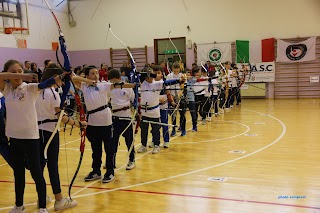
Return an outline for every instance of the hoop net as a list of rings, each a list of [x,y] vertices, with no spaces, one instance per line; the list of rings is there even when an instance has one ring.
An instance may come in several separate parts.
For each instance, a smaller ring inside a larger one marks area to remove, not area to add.
[[[27,32],[28,30],[27,28],[23,28],[7,27],[9,28],[5,28],[5,34],[9,35],[9,34],[13,35],[16,41],[16,46],[19,48],[27,48],[27,44],[26,37],[28,36]]]

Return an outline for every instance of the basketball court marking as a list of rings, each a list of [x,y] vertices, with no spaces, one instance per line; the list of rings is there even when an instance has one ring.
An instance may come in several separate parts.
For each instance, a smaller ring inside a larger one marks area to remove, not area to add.
[[[151,181],[131,185],[102,191],[100,192],[94,192],[76,196],[73,198],[78,198],[96,195],[115,191],[122,190],[135,187],[151,184],[176,178],[185,176],[204,171],[214,168],[218,167],[231,163],[235,162],[244,158],[246,158],[256,154],[270,147],[278,142],[283,138],[286,133],[286,125],[279,119],[269,114],[267,115],[263,113],[251,110],[247,110],[261,115],[264,116],[269,117],[279,122],[282,128],[282,132],[274,141],[267,145],[253,152],[248,154],[228,161],[218,164],[200,169],[193,171],[176,175]],[[12,208],[12,206],[8,207],[0,208],[0,210],[3,210]],[[24,206],[35,205],[33,204],[27,204]],[[85,186],[88,187],[90,186]],[[78,193],[80,192],[75,192]]]
[[[242,159],[249,157],[258,153],[270,147],[278,142],[283,138],[286,133],[286,126],[282,121],[275,117],[270,115],[266,115],[269,117],[279,122],[282,128],[282,132],[274,141],[267,145],[253,152],[248,154],[228,161],[218,164],[200,169],[193,171],[176,175],[169,177],[159,179],[151,181],[140,183],[122,187],[120,187],[112,189],[99,192],[88,193],[86,194],[76,196],[73,198],[78,198],[96,195],[115,191],[120,190],[136,187],[150,184],[157,183],[162,181],[166,181],[172,179],[189,175],[204,171],[218,167],[231,163],[235,162]],[[257,112],[253,111],[252,112],[258,113],[260,112]],[[263,114],[263,113],[259,113],[261,114]]]

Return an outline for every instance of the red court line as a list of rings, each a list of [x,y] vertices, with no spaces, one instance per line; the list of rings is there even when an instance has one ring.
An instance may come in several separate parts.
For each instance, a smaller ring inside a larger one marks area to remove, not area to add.
[[[207,196],[193,195],[187,194],[183,194],[164,192],[158,192],[150,191],[138,190],[122,189],[117,190],[120,191],[124,192],[141,193],[148,194],[161,195],[174,196],[183,197],[198,198],[203,199],[207,199],[224,201],[243,202],[257,204],[270,205],[279,206],[292,207],[296,208],[313,209],[320,210],[320,207],[307,206],[301,205],[287,204],[271,202],[258,201],[250,200],[244,200],[238,199],[226,198]],[[111,190],[114,188],[96,187],[90,186],[92,187],[86,187],[90,189],[103,190]],[[13,183],[15,182],[11,181],[0,180],[0,183]],[[75,188],[83,188],[87,186],[85,186],[72,186]],[[29,184],[34,185],[35,183],[30,182],[26,182],[26,184]],[[65,187],[69,187],[69,185],[61,185]],[[46,184],[49,185],[51,184]]]

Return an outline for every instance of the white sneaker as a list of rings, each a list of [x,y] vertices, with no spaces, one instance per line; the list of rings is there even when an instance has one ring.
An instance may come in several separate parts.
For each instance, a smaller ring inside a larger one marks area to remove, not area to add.
[[[127,165],[126,170],[131,170],[135,168],[136,167],[135,162],[133,162],[129,161]]]
[[[212,118],[211,117],[207,117],[207,121],[210,122],[211,122]]]
[[[160,147],[156,145],[155,146],[152,151],[152,154],[158,154],[160,151]]]
[[[202,121],[202,125],[205,125],[206,124],[206,120],[204,118]]]
[[[58,211],[66,209],[75,207],[76,205],[77,207],[77,201],[73,200],[69,198],[64,198],[60,201],[55,201],[54,207],[55,211]]]
[[[141,145],[139,149],[136,151],[139,153],[147,152],[147,148],[145,146]]]
[[[14,207],[9,213],[24,213],[25,211],[25,210],[24,206],[19,207],[15,206]]]
[[[224,109],[220,109],[220,114],[224,114]]]
[[[154,147],[154,143],[152,141],[149,145],[149,148],[153,148]]]
[[[41,208],[39,211],[39,213],[49,213],[47,209],[45,208]]]
[[[218,113],[215,113],[215,117],[218,117]]]
[[[48,204],[52,202],[52,198],[50,196],[46,195],[46,204]],[[37,202],[37,207],[39,210],[39,199]]]
[[[169,148],[169,142],[164,142],[163,148]]]

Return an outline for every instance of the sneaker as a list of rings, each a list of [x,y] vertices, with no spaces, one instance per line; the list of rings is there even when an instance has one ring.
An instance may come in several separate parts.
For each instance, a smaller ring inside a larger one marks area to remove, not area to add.
[[[196,126],[192,128],[192,132],[197,132],[197,127]]]
[[[152,154],[158,154],[160,151],[160,147],[157,145],[156,144],[152,151]]]
[[[216,116],[214,117],[218,117],[218,113],[213,114]]]
[[[64,198],[60,201],[55,201],[54,207],[55,211],[58,211],[66,209],[75,207],[76,205],[77,207],[77,201],[73,200],[69,198]]]
[[[126,170],[131,170],[135,168],[136,167],[135,162],[129,161],[126,167]]]
[[[185,136],[186,135],[186,131],[184,131],[186,130],[182,131],[181,136]]]
[[[47,209],[45,208],[41,208],[39,211],[39,213],[49,213]]]
[[[109,174],[105,174],[103,180],[102,178],[102,183],[107,183],[112,182],[115,178],[116,177],[112,174],[108,175]]]
[[[174,129],[170,135],[172,137],[176,135],[176,131]]]
[[[164,142],[163,148],[169,148],[169,142]]]
[[[220,109],[220,114],[224,114],[224,109]]]
[[[206,124],[206,120],[204,118],[202,121],[202,125],[205,125]]]
[[[24,206],[19,206],[21,207],[14,206],[14,208],[8,213],[24,213],[25,211],[25,210]]]
[[[154,143],[152,141],[149,145],[149,148],[153,148],[154,147]]]
[[[181,128],[180,125],[177,131],[177,132],[181,132]]]
[[[52,202],[52,198],[50,196],[46,195],[46,204],[48,204]],[[39,199],[37,202],[37,207],[39,210]]]
[[[97,173],[93,171],[89,173],[84,179],[86,181],[91,181],[99,179],[101,179],[102,176],[100,176],[102,175]]]
[[[141,145],[139,149],[136,151],[139,153],[147,152],[147,148],[145,146]]]
[[[207,121],[210,122],[211,122],[212,118],[211,117],[207,117]]]
[[[230,104],[230,108],[233,108],[235,106],[231,105]]]

